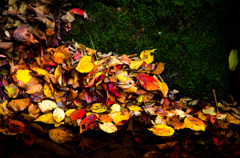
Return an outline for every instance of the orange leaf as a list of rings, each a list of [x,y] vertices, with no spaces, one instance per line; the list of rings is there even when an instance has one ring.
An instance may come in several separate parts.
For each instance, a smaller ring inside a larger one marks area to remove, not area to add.
[[[161,61],[157,66],[155,70],[150,73],[157,74],[161,74],[164,70],[164,65],[167,63],[163,63]]]
[[[26,93],[31,94],[38,93],[36,92],[41,92],[43,87],[41,84],[36,84],[38,85],[33,85],[28,87],[26,91]]]
[[[8,107],[12,109],[16,112],[20,111],[24,111],[26,108],[27,107],[30,105],[30,98],[25,98],[23,99],[15,99],[11,101],[8,103]]]

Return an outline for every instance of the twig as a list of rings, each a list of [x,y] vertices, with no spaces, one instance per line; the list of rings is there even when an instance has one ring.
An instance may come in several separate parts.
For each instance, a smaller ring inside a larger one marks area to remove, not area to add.
[[[216,96],[215,89],[213,89],[213,93],[215,101],[217,112],[218,115],[218,105]]]

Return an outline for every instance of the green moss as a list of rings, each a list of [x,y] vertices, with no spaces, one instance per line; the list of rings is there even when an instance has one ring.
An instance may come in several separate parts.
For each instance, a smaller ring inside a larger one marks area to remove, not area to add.
[[[132,0],[103,0],[99,1],[95,0],[81,1],[73,0],[74,7],[78,7],[84,10],[89,16],[89,21],[84,20],[80,17],[77,17],[72,26],[72,31],[67,36],[65,40],[69,40],[73,39],[78,42],[107,54],[110,51],[120,54],[131,54],[135,53],[139,54],[143,50],[157,48],[155,55],[155,62],[166,62],[166,68],[162,76],[171,89],[176,88],[188,95],[208,95],[212,93],[212,89],[215,88],[217,93],[221,95],[225,94],[228,87],[228,67],[227,58],[231,48],[228,48],[228,34],[225,16],[229,10],[228,3],[223,0],[217,0],[213,1],[205,0],[140,0],[136,1]]]

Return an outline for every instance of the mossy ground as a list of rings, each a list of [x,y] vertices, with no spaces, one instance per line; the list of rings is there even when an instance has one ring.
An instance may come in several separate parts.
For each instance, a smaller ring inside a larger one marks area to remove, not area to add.
[[[84,1],[72,0],[73,7],[78,7],[85,11],[89,16],[89,20],[83,20],[82,16],[77,17],[72,26],[72,30],[65,39],[65,41],[74,39],[77,42],[104,53],[112,51],[118,54],[131,54],[135,53],[139,54],[144,50],[157,48],[154,54],[155,58],[155,62],[166,62],[166,67],[162,76],[172,90],[174,88],[187,95],[194,96],[208,96],[212,94],[212,89],[216,89],[217,95],[223,95],[227,93],[229,72],[228,67],[228,54],[232,48],[229,41],[229,28],[227,16],[229,12],[229,2],[222,0],[138,0],[121,0],[92,0]]]

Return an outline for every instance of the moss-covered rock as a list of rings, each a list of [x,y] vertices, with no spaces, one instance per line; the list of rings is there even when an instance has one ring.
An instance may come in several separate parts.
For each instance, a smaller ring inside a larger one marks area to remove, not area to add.
[[[100,0],[102,1],[94,0],[82,1],[72,0],[73,6],[83,9],[89,15],[89,20],[84,20],[80,17],[77,17],[72,26],[72,30],[64,40],[69,40],[73,39],[79,43],[95,49],[103,53],[107,53],[110,51],[120,54],[131,54],[135,53],[139,54],[143,50],[158,48],[155,52],[155,62],[166,62],[166,68],[162,76],[171,89],[175,88],[188,95],[198,96],[211,95],[212,89],[216,89],[217,95],[222,95],[226,93],[228,86],[228,55],[231,49],[229,46],[228,28],[226,16],[229,11],[228,1],[218,0],[213,1],[205,0],[124,0]]]

